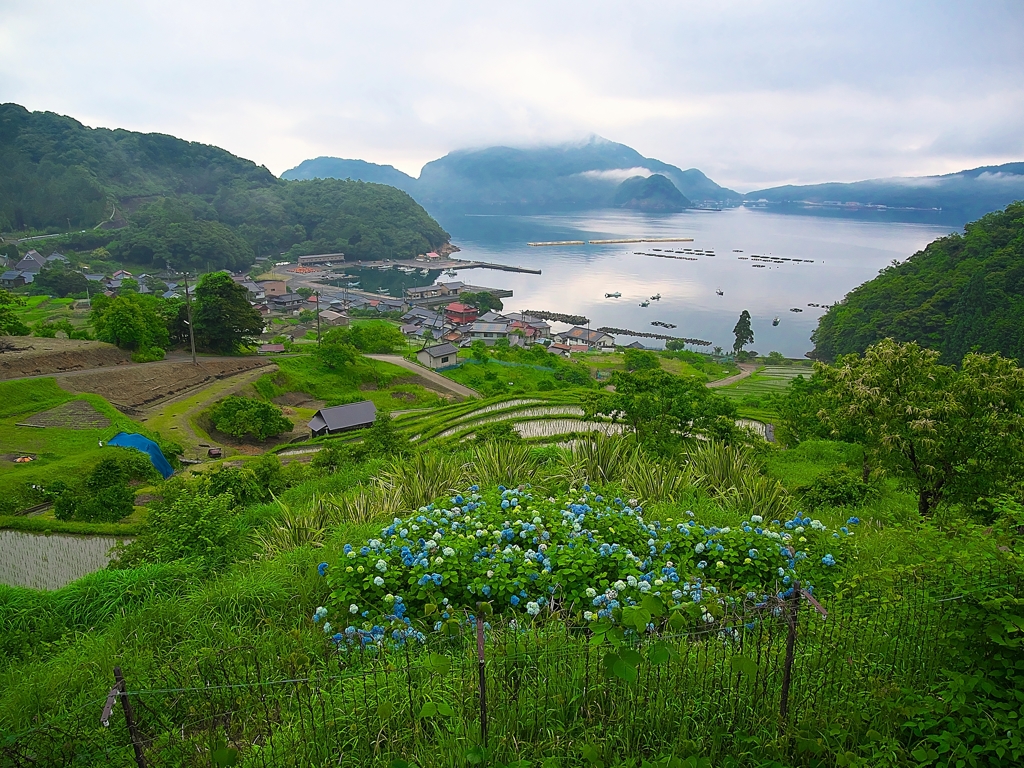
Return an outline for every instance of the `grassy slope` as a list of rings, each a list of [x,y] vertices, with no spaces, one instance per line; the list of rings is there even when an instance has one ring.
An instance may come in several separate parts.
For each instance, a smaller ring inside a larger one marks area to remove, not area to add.
[[[363,358],[355,365],[336,371],[325,370],[313,357],[275,358],[280,369],[277,373],[267,374],[254,383],[255,388],[264,398],[271,399],[289,392],[303,392],[331,406],[370,399],[382,410],[395,410],[430,407],[443,404],[444,400],[435,393],[418,384],[394,382],[411,375],[406,369],[384,362]]]
[[[31,453],[37,456],[31,463],[18,464],[4,460],[0,474],[0,513],[0,528],[42,532],[46,531],[91,534],[131,534],[136,532],[145,514],[141,507],[120,523],[89,523],[55,520],[51,509],[37,516],[29,517],[13,514],[39,501],[27,491],[30,484],[47,485],[55,480],[77,479],[87,473],[103,458],[105,449],[99,447],[99,441],[107,441],[120,431],[142,432],[153,437],[153,433],[119,412],[100,396],[88,394],[74,395],[60,388],[52,377],[0,382],[0,454]],[[101,429],[84,429],[20,427],[15,423],[28,416],[73,400],[85,400],[111,421],[111,426]]]
[[[126,572],[102,572],[41,599],[29,590],[0,589],[0,617],[12,630],[11,643],[31,643],[36,655],[0,670],[0,725],[15,730],[28,726],[33,713],[67,711],[104,698],[114,662],[123,665],[143,688],[166,666],[193,665],[212,650],[247,646],[261,659],[265,679],[288,675],[287,658],[315,659],[322,654],[322,640],[307,620],[314,607],[326,600],[326,583],[315,575],[317,562],[338,560],[342,545],[374,536],[382,523],[365,525],[341,524],[322,549],[302,548],[268,560],[240,562],[223,573],[203,581],[171,565]],[[913,501],[895,494],[884,508],[822,510],[814,515],[830,525],[840,524],[853,511],[866,522],[857,529],[856,547],[862,557],[848,566],[847,577],[870,576],[883,590],[885,569],[927,563],[942,553],[991,547],[983,536],[966,533],[955,541],[916,519]],[[818,442],[769,457],[769,471],[790,486],[851,458],[850,446]],[[693,490],[677,503],[652,505],[648,516],[668,522],[681,520],[686,509],[696,510],[704,522],[733,526],[741,519],[734,513],[720,509],[703,493]],[[331,479],[309,482],[289,492],[288,503],[296,504],[326,490],[337,491],[357,478],[350,477],[340,484]]]

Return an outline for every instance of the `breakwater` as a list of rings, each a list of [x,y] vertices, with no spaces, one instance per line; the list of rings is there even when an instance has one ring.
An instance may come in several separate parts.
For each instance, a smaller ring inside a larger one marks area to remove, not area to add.
[[[670,341],[679,341],[697,346],[710,346],[713,342],[705,340],[675,336],[664,334],[645,332],[638,332],[633,330],[611,327],[599,327],[598,331],[604,333],[616,335],[624,335],[645,338],[652,338]]]
[[[576,325],[587,325],[591,322],[587,317],[580,315],[575,315],[562,313],[531,310],[526,310],[524,314],[543,320],[551,320]]]

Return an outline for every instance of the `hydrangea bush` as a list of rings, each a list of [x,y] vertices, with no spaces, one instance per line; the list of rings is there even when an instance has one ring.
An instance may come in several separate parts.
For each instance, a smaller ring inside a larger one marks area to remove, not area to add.
[[[334,641],[365,644],[412,639],[424,641],[428,632],[453,633],[486,604],[486,610],[524,624],[555,614],[567,621],[653,630],[659,620],[676,627],[695,621],[712,622],[738,603],[757,603],[786,595],[796,577],[810,588],[837,566],[854,517],[837,532],[798,513],[791,519],[766,521],[756,514],[734,527],[705,527],[689,512],[648,521],[637,501],[606,497],[587,486],[559,497],[536,498],[529,488],[499,488],[483,493],[475,485],[446,504],[431,504],[386,526],[378,537],[361,544],[346,544],[339,561],[318,566],[331,588],[331,608],[318,608],[313,618]]]

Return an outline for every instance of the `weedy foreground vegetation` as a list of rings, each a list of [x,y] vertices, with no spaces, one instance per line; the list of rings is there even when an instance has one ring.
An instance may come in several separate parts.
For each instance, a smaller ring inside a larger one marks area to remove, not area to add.
[[[51,593],[0,587],[0,754],[3,764],[135,764],[131,736],[120,713],[103,729],[98,719],[118,665],[128,680],[140,748],[151,765],[833,766],[1016,765],[1024,758],[1019,724],[1024,666],[1021,581],[1021,371],[997,358],[979,356],[953,371],[911,345],[883,344],[770,395],[787,448],[771,446],[734,427],[736,404],[703,386],[655,369],[616,373],[616,392],[593,389],[500,396],[379,421],[363,434],[315,441],[311,463],[282,465],[274,454],[164,482],[139,535],[108,568]],[[913,394],[931,410],[899,421],[900,394],[890,382],[920,370]],[[581,429],[524,441],[521,425],[552,418],[551,407]],[[621,437],[588,434],[587,420],[621,425]],[[968,448],[983,440],[992,461],[979,461]]]

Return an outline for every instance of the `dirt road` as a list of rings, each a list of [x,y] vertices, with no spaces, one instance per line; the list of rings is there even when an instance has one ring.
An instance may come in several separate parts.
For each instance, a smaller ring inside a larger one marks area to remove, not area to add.
[[[761,366],[751,363],[739,363],[738,366],[741,370],[741,373],[722,379],[715,381],[709,382],[705,385],[710,388],[715,388],[727,386],[748,377],[757,370]]]
[[[465,398],[472,397],[480,398],[480,394],[474,390],[451,380],[423,366],[413,363],[398,355],[378,354],[368,354],[367,357],[386,362],[402,367],[415,373],[422,378],[449,392]]]

